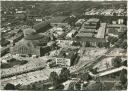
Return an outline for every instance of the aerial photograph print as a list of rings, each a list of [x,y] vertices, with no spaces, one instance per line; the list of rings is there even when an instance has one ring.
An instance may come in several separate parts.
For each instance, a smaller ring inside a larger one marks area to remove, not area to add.
[[[126,91],[128,83],[127,82],[128,78],[127,73],[128,68],[127,65],[127,5],[127,0],[88,0],[84,0],[80,1],[74,0],[65,1],[61,0],[60,1],[54,0],[55,1],[50,0],[40,1],[33,0],[27,1],[23,0],[17,1],[19,0],[2,0],[0,8],[1,12],[1,17],[0,21],[1,26],[0,43],[0,55],[1,53],[0,61],[1,65],[0,72],[0,90],[4,91],[5,90],[29,90],[52,91],[111,91]]]

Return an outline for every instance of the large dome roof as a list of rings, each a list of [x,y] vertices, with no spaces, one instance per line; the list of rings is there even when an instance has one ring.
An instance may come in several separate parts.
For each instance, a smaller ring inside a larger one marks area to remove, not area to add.
[[[41,22],[37,24],[36,23],[33,27],[34,30],[35,28],[36,32],[37,33],[43,32],[42,33],[47,31],[47,30],[51,28],[50,23],[49,21],[45,21]]]
[[[25,36],[24,39],[25,40],[32,43],[34,45],[43,45],[43,44],[48,42],[50,39],[50,37],[42,33],[37,33],[39,34],[33,34]]]
[[[36,32],[37,31],[31,28],[28,28],[23,30],[24,35],[28,35]]]

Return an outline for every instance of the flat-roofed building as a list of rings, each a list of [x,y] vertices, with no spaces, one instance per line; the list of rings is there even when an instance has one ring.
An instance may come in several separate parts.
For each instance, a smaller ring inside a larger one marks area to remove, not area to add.
[[[98,29],[100,25],[100,20],[96,18],[90,18],[90,19],[85,22],[84,21],[83,27],[89,29]]]
[[[115,28],[126,27],[126,25],[122,24],[110,24],[106,26],[108,27],[106,28]]]
[[[84,48],[86,46],[87,47],[94,46],[94,47],[98,46],[102,47],[106,41],[105,37],[106,31],[106,23],[101,23],[101,25],[99,29],[93,29],[81,28],[79,32],[75,37],[76,41],[81,41],[81,42]]]
[[[112,36],[118,36],[118,34],[123,32],[126,31],[127,31],[127,26],[122,24],[113,24],[111,25],[107,25],[106,34]]]
[[[97,34],[97,38],[104,38],[105,37],[106,27],[106,23],[101,23],[101,27],[99,29]]]
[[[95,35],[92,33],[79,33],[75,36],[78,37],[87,37],[91,38]]]
[[[96,29],[91,29],[81,28],[79,31],[79,33],[93,33],[97,32]]]

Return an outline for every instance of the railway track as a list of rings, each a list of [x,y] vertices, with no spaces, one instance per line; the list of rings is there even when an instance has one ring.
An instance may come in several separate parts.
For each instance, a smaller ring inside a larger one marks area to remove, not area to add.
[[[1,76],[1,79],[9,78],[15,76],[25,74],[30,72],[39,71],[37,70],[42,70],[46,67],[41,67],[33,69],[32,69],[25,71],[19,72],[12,74],[5,75]]]
[[[101,59],[103,59],[108,56],[105,56],[110,53],[114,48],[113,47],[111,48],[103,55],[102,55],[99,57],[94,61],[92,61],[86,64],[82,67],[81,68],[76,70],[77,71],[72,72],[72,74],[77,74],[84,71],[84,70],[88,70],[94,66],[96,64],[101,61],[103,60]]]

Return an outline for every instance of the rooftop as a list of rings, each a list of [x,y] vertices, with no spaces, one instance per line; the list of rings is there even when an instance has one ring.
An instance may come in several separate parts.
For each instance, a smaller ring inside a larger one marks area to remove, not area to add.
[[[111,29],[107,29],[108,34],[109,33],[118,35],[118,29],[113,29],[109,28]]]
[[[92,18],[86,21],[91,23],[94,22],[96,22],[94,23],[99,22],[99,19],[95,18],[94,18]]]
[[[97,26],[84,26],[84,28],[89,29],[96,29]]]
[[[126,27],[126,25],[120,24],[110,24],[106,26],[109,28],[114,27],[116,28],[125,27]]]
[[[106,27],[106,23],[101,23],[101,27],[99,29],[97,34],[97,38],[104,38],[105,37]]]
[[[96,29],[91,29],[81,28],[79,32],[82,33],[92,33],[96,32]]]
[[[41,22],[37,24],[34,25],[33,28],[34,29],[36,30],[36,33],[44,32],[50,28],[51,28],[50,23],[49,21],[44,21],[42,22]]]
[[[93,37],[94,34],[92,33],[79,33],[75,36],[86,37]]]
[[[127,26],[123,27],[120,27],[119,31],[117,32],[122,32],[127,31]]]

